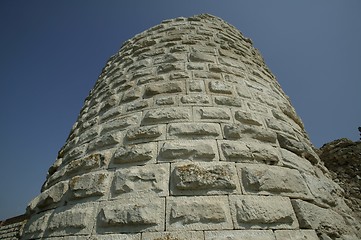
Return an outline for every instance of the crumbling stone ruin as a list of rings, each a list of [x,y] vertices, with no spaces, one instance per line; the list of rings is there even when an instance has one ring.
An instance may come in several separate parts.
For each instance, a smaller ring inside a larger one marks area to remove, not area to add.
[[[334,239],[355,240],[360,238],[360,224],[352,215],[352,210],[346,205],[342,196],[343,190],[329,178],[329,172],[321,162],[289,100],[249,39],[244,37],[238,30],[221,19],[205,14],[192,17],[167,20],[125,42],[117,54],[110,58],[86,100],[77,120],[54,165],[50,168],[41,192],[28,206],[27,213],[30,217],[22,233],[22,239],[96,239],[153,240],[170,239],[217,240],[234,239],[263,240]]]

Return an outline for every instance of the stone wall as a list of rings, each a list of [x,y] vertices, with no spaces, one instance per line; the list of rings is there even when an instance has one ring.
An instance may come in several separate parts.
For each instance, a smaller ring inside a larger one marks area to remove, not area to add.
[[[3,240],[12,240],[19,239],[22,234],[24,226],[28,220],[28,216],[26,215],[21,215],[2,221],[0,221],[0,239]]]
[[[308,138],[302,123],[274,77],[268,69],[259,53],[239,31],[219,18],[208,15],[199,15],[194,17],[167,20],[125,42],[120,51],[110,58],[86,100],[78,118],[54,165],[50,168],[41,193],[29,205],[27,211],[31,217],[25,229],[24,239],[136,239],[140,240],[181,239],[271,239],[275,240],[296,239],[357,239],[356,233],[359,225],[352,217],[351,212],[342,199],[340,187],[327,177],[328,172],[321,163]]]

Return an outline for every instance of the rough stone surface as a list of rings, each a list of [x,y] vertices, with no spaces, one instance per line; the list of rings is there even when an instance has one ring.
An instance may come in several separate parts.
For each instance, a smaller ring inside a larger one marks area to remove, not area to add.
[[[221,19],[207,14],[168,20],[135,36],[124,43],[118,52],[109,59],[85,102],[69,135],[55,162],[49,169],[47,177],[40,194],[31,201],[27,209],[29,220],[24,228],[22,239],[84,240],[88,239],[159,240],[194,239],[255,240],[316,239],[315,232],[321,240],[352,240],[361,238],[358,232],[361,227],[342,197],[343,191],[328,177],[329,173],[320,160],[307,135],[303,125],[276,79],[265,64],[261,55],[252,45],[252,41],[244,36],[235,28]],[[322,156],[329,156],[334,151],[332,147],[324,147]],[[359,165],[353,163],[351,173],[357,177]],[[337,156],[337,161],[346,163],[345,158]]]

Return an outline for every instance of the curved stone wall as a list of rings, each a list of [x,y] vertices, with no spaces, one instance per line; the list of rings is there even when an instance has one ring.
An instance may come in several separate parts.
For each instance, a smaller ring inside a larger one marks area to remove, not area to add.
[[[110,58],[90,93],[70,134],[55,163],[50,169],[41,194],[29,204],[28,213],[32,216],[25,228],[24,239],[42,238],[57,239],[161,239],[318,239],[317,234],[324,239],[355,235],[357,225],[340,196],[342,190],[324,175],[326,171],[312,147],[300,119],[296,114],[288,99],[250,40],[246,38],[236,29],[219,18],[208,15],[199,15],[191,18],[181,18],[165,21],[125,42],[120,51]]]

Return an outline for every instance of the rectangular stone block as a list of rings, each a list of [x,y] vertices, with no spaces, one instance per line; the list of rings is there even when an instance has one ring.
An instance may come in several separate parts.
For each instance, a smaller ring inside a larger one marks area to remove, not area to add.
[[[98,217],[98,224],[97,233],[112,233],[116,232],[123,233],[137,232],[152,231],[164,231],[165,202],[165,198],[153,198],[151,202],[146,198],[136,198],[134,199],[127,199],[127,201],[122,200],[110,201],[104,202],[100,204],[100,211]]]
[[[121,142],[123,139],[124,134],[121,132],[115,132],[109,134],[103,135],[100,137],[89,143],[88,148],[88,152],[94,151],[96,150],[97,151],[112,147],[117,144]]]
[[[191,120],[192,117],[191,112],[191,108],[179,107],[175,107],[177,108],[167,108],[153,109],[145,112],[142,122],[144,124],[149,124],[166,123],[174,121],[187,121]]]
[[[193,140],[184,141],[178,140],[178,141],[174,140],[172,141],[168,141],[164,143],[160,143],[159,149],[158,161],[164,161],[171,162],[181,160],[208,161],[215,161],[219,159],[218,152],[215,140],[199,140],[201,141]]]
[[[138,125],[140,122],[141,113],[136,113],[138,114],[134,114],[126,116],[122,118],[114,119],[110,121],[103,123],[102,126],[101,134],[104,134],[113,131],[118,131],[123,130],[132,125]]]
[[[307,173],[313,175],[314,173],[314,168],[312,164],[307,160],[304,158],[300,157],[297,155],[285,149],[280,149],[282,157],[282,161],[283,165],[289,168],[297,169],[298,170],[302,173]]]
[[[262,126],[263,125],[261,119],[253,114],[252,113],[238,110],[236,111],[235,112],[235,119],[241,123],[245,124],[250,125]]]
[[[78,176],[73,177],[69,182],[69,188],[73,198],[82,198],[94,196],[100,196],[98,197],[104,196],[107,192],[109,188],[110,182],[110,175],[106,172],[90,172],[92,173],[85,174]]]
[[[244,104],[243,105],[243,100],[240,98],[233,97],[215,96],[214,99],[215,104],[220,105],[228,106],[233,107],[241,108]]]
[[[204,240],[204,233],[201,231],[182,231],[180,232],[144,232],[142,235],[142,240]]]
[[[151,97],[155,95],[162,94],[169,94],[174,93],[185,92],[185,83],[182,81],[173,81],[171,82],[167,82],[156,84],[149,84],[146,86],[144,96],[147,97]]]
[[[272,230],[228,230],[224,231],[206,231],[205,234],[205,240],[276,240]]]
[[[49,230],[48,236],[60,236],[77,235],[81,235],[90,234],[94,226],[94,222],[96,211],[96,203],[85,203],[83,204],[72,205],[56,209],[53,214],[49,219],[47,230]]]
[[[251,97],[251,95],[249,91],[247,86],[243,84],[240,86],[236,86],[236,91],[238,95],[239,96],[241,97],[250,99]]]
[[[294,169],[290,169],[282,167],[265,165],[266,164],[236,164],[238,171],[241,178],[243,191],[248,194],[267,195],[278,195],[296,198],[306,199],[310,200],[314,198],[313,197],[310,192],[303,178],[299,172]]]
[[[251,141],[247,142],[247,144],[252,153],[254,160],[258,162],[261,162],[273,165],[277,164],[279,162],[280,158],[279,148],[273,146],[267,143],[264,143],[256,141]]]
[[[165,164],[148,164],[144,166],[138,166],[130,167],[122,169],[118,169],[115,173],[113,181],[113,190],[112,197],[118,197],[127,198],[144,195],[154,196],[152,195],[164,196],[168,196],[169,176],[169,164]]]
[[[142,88],[138,87],[134,87],[124,92],[122,97],[121,100],[122,103],[132,101],[136,99],[139,99],[142,95]]]
[[[141,240],[141,234],[134,234],[130,233],[132,234],[114,234],[98,235],[92,236],[92,240]]]
[[[132,128],[128,130],[125,136],[126,140],[133,143],[149,141],[153,141],[165,139],[166,134],[165,125],[154,125],[150,126],[145,126]]]
[[[168,231],[200,230],[233,229],[233,226],[227,197],[222,197],[209,196],[205,197],[171,197],[167,198],[166,229]]]
[[[167,139],[218,139],[222,138],[221,129],[220,130],[220,125],[216,123],[173,123],[168,125],[168,135]]]
[[[124,106],[126,112],[139,111],[141,109],[146,108],[150,106],[151,106],[149,101],[147,100],[136,100],[138,101],[134,101],[126,104]]]
[[[232,94],[234,89],[233,85],[232,85],[229,83],[222,81],[209,81],[208,86],[210,92],[213,93],[228,94]]]
[[[319,240],[319,239],[315,231],[316,230],[306,230],[302,229],[304,230],[276,230],[275,232],[276,240],[299,240],[303,239],[312,240]]]
[[[249,148],[245,142],[235,141],[219,141],[220,151],[222,153],[220,157],[221,159],[222,160],[236,162],[252,162],[254,161],[251,150]]]
[[[218,122],[229,122],[232,120],[231,117],[231,113],[229,109],[227,108],[207,107],[194,107],[194,117],[196,121]]]
[[[240,189],[238,177],[234,163],[197,163],[187,162],[185,163],[180,163],[172,164],[171,187],[171,195],[204,195],[227,194],[231,194],[240,193]]]
[[[205,87],[204,82],[203,80],[189,80],[191,81],[187,81],[188,87],[188,91],[191,92],[203,92],[205,91]]]
[[[198,51],[194,51],[190,53],[189,60],[192,62],[215,62],[215,57],[209,54],[202,52]]]
[[[172,105],[176,103],[175,97],[171,96],[162,96],[160,97],[156,97],[154,98],[155,104],[160,105]]]
[[[236,229],[294,229],[298,228],[298,223],[289,198],[277,196],[263,196],[241,195],[230,195],[230,200],[233,220]]]
[[[198,94],[192,94],[190,95],[186,95],[182,96],[180,100],[182,104],[197,105],[210,105],[211,103],[211,99],[208,95]]]
[[[120,146],[115,152],[113,156],[113,162],[111,163],[118,164],[135,164],[139,165],[140,164],[144,164],[147,162],[155,162],[157,151],[157,145],[154,141],[149,143],[130,145]]]
[[[28,210],[32,212],[51,208],[52,207],[56,206],[56,204],[60,202],[65,194],[68,190],[68,183],[67,181],[63,181],[58,183],[54,185],[42,192],[30,202],[28,206]]]
[[[49,218],[51,215],[53,211],[48,211],[37,214],[33,214],[26,224],[24,228],[25,229],[23,238],[26,239],[35,239],[43,237],[44,233],[46,229]]]

